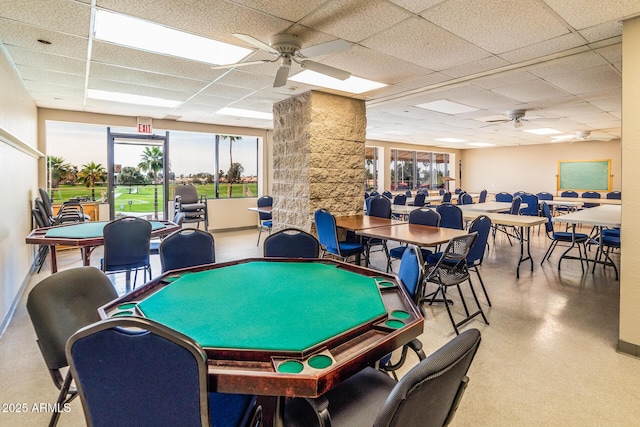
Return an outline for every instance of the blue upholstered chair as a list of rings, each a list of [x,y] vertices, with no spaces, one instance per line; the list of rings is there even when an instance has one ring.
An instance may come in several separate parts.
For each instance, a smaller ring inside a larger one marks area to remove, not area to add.
[[[599,199],[601,198],[601,194],[597,192],[593,191],[585,191],[587,192],[583,192],[581,196],[582,198]],[[584,203],[582,208],[590,208],[595,207],[601,205],[598,203]]]
[[[162,241],[166,236],[161,237],[163,238],[153,239],[150,242],[150,255],[159,255],[159,248]],[[177,212],[173,218],[172,222],[181,227],[182,227],[184,221],[186,217],[185,213],[181,212]]]
[[[505,192],[500,192],[496,194],[495,197],[496,202],[507,202],[511,203],[513,200],[513,195],[509,193]]]
[[[312,235],[301,230],[292,228],[288,228],[279,231],[271,235],[266,238],[263,245],[264,257],[304,258],[318,258],[320,251],[320,245],[317,239]]]
[[[609,199],[614,199],[621,200],[621,192],[619,191],[611,191],[606,194],[606,198]]]
[[[443,194],[442,203],[451,203],[452,195],[450,192],[446,192]]]
[[[101,262],[101,269],[107,273],[113,273],[126,272],[126,288],[129,289],[131,280],[131,271],[135,269],[134,288],[137,278],[138,269],[143,269],[145,283],[148,275],[150,280],[152,276],[150,261],[150,243],[152,226],[149,221],[136,217],[123,217],[108,223],[103,227],[104,245],[104,256]]]
[[[76,383],[83,407],[87,425],[95,427],[121,425],[156,426],[253,426],[260,424],[261,409],[256,403],[256,397],[251,395],[208,393],[207,355],[197,342],[190,338],[149,319],[134,317],[120,317],[97,322],[82,329],[69,338],[66,349],[72,375]]]
[[[466,262],[469,269],[475,271],[487,300],[488,305],[491,306],[491,302],[486,289],[479,270],[478,267],[482,265],[485,251],[488,245],[488,239],[492,226],[491,220],[485,215],[481,215],[472,222],[469,228],[470,233],[476,232],[478,236],[467,256]]]
[[[601,235],[598,241],[599,244],[595,259],[599,262],[603,262],[603,269],[605,269],[607,265],[611,265],[614,269],[616,280],[619,280],[618,269],[614,261],[610,256],[611,250],[619,250],[621,246],[621,237],[619,227],[614,229],[606,229],[602,230]],[[596,262],[594,262],[593,270],[591,271],[595,272]],[[604,261],[601,260],[604,255]]]
[[[393,196],[391,192],[387,190],[385,191],[383,191],[382,195],[390,200],[394,197]]]
[[[487,195],[488,193],[486,189],[484,189],[480,192],[479,199],[478,203],[485,203],[486,201]]]
[[[463,229],[464,223],[462,210],[458,206],[450,204],[443,204],[436,207],[436,211],[441,217],[439,226],[442,227],[456,229]]]
[[[416,209],[410,212],[408,220],[409,224],[414,224],[439,227],[441,219],[440,214],[434,210],[429,208],[419,208],[421,209]],[[389,249],[389,254],[392,260],[402,258],[407,246],[401,245],[396,247]],[[421,247],[421,257],[427,259],[425,258],[433,252]]]
[[[543,216],[547,218],[547,222],[545,223],[547,235],[551,242],[541,262],[541,266],[545,260],[548,260],[555,249],[560,242],[568,243],[570,244],[574,238],[578,248],[581,260],[582,269],[584,272],[584,266],[582,260],[583,257],[586,257],[586,244],[589,239],[589,235],[582,233],[575,233],[575,237],[572,236],[572,232],[566,231],[555,231],[549,206],[544,201],[542,204],[542,210]],[[558,263],[558,270],[560,270],[560,265],[563,257],[561,257]],[[582,249],[584,249],[584,256],[583,255]]]
[[[179,230],[165,238],[160,245],[160,259],[163,272],[178,269],[213,263],[215,262],[215,248],[214,237],[208,232],[197,229],[188,228]]]
[[[391,200],[383,196],[379,196],[371,199],[367,213],[368,216],[371,216],[390,219],[392,217],[391,204]],[[386,240],[375,238],[363,238],[362,242],[365,248],[365,265],[369,266],[370,255],[374,246],[379,246],[381,251],[385,254],[387,261],[387,271],[391,270],[391,262],[387,245]],[[400,195],[404,197],[406,203],[406,196]]]
[[[265,230],[271,233],[272,225],[273,227],[272,215],[271,213],[259,212],[259,232],[257,245],[259,245],[262,231]],[[272,207],[273,203],[273,198],[270,196],[261,196],[257,201],[257,208],[266,207]]]
[[[344,241],[339,241],[337,233],[335,217],[325,209],[318,209],[314,214],[314,218],[319,241],[321,245],[321,257],[328,253],[341,257],[344,262],[351,256],[357,256],[362,254],[365,250],[364,246],[358,242]]]
[[[418,193],[414,198],[414,200],[412,204],[414,206],[419,206],[421,207],[425,205],[425,199],[426,197],[424,193]]]
[[[520,214],[530,216],[540,216],[539,205],[539,201],[538,196],[530,193],[525,193],[520,196],[522,204],[527,204],[520,209]]]
[[[465,205],[474,203],[473,199],[471,195],[465,192],[466,193],[462,193],[460,198],[459,199],[459,204]]]

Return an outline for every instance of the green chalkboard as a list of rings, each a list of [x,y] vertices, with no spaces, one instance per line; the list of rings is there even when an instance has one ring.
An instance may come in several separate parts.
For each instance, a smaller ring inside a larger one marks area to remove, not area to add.
[[[593,160],[591,161],[559,161],[558,166],[558,190],[601,191],[611,191],[612,186],[611,171],[611,160]]]

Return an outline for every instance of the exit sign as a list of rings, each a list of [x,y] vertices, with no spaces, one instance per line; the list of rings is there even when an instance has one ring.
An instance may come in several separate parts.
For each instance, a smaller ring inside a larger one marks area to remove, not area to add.
[[[137,128],[138,133],[149,134],[153,133],[152,132],[152,119],[150,118],[138,117],[137,120]]]

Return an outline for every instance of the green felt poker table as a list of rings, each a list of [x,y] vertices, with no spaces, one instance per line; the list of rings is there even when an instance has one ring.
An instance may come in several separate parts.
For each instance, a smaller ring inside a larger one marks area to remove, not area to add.
[[[276,397],[317,397],[350,376],[421,334],[423,329],[423,318],[396,277],[369,269],[331,260],[266,259],[243,260],[168,272],[126,295],[100,308],[102,318],[117,316],[143,316],[164,324],[196,340],[208,354],[209,391],[253,394]],[[282,407],[281,398],[273,402],[274,418],[278,419]],[[271,424],[266,408],[266,424]]]

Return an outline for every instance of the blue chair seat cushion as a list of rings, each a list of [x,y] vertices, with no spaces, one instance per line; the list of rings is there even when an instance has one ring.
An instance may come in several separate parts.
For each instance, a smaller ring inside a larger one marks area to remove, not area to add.
[[[263,221],[261,225],[265,227],[270,228],[272,227],[273,221],[271,220],[267,220],[269,221]]]
[[[346,256],[354,254],[361,253],[365,250],[364,249],[363,245],[357,242],[342,241],[338,243],[340,248],[340,253]]]
[[[554,240],[562,241],[564,242],[568,242],[572,241],[572,233],[570,232],[554,232],[552,236]],[[578,242],[587,241],[590,237],[586,234],[582,233],[575,233],[575,241]]]
[[[620,229],[616,228],[617,229],[604,229],[602,232],[602,236],[609,236],[620,237]]]
[[[212,427],[242,426],[246,424],[250,411],[255,403],[255,397],[249,395],[218,393],[209,393],[209,408]]]
[[[399,259],[403,256],[405,249],[406,251],[406,246],[400,246],[389,249],[389,254],[391,258],[395,258]],[[433,251],[427,250],[429,249],[420,248],[422,255],[423,259],[425,259],[430,256],[431,256],[432,252]]]
[[[603,235],[601,244],[604,246],[608,246],[615,247],[619,248],[621,243],[620,236],[611,236]]]

